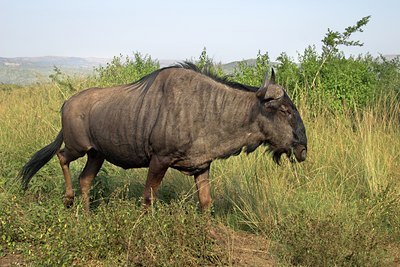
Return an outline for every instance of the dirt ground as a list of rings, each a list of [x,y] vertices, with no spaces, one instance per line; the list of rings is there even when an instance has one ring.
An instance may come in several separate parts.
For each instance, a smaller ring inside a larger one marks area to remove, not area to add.
[[[10,254],[12,255],[8,255],[1,257],[0,258],[0,267],[18,266],[25,266],[23,263],[23,258],[21,255],[15,254]]]
[[[270,241],[261,236],[245,232],[239,231],[235,231],[221,224],[214,228],[217,233],[216,239],[221,248],[228,251],[229,265],[236,266],[252,266],[256,267],[260,266],[267,267],[272,266],[276,266],[276,264],[271,256],[269,249],[270,249]]]

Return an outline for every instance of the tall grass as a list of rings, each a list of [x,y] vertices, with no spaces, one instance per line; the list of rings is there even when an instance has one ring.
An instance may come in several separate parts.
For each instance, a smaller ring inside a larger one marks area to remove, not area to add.
[[[354,265],[371,266],[384,265],[394,261],[400,240],[400,123],[399,118],[400,108],[396,95],[381,98],[374,106],[357,112],[351,111],[334,116],[327,111],[317,116],[300,103],[300,110],[306,126],[309,143],[307,162],[293,165],[284,160],[281,166],[276,166],[262,147],[254,153],[217,161],[212,164],[213,215],[216,220],[236,230],[246,230],[271,240],[271,251],[279,264],[315,266]],[[97,207],[91,217],[82,216],[79,202],[71,211],[62,208],[61,199],[64,189],[62,174],[56,159],[51,160],[33,179],[30,188],[23,197],[18,192],[15,177],[22,166],[35,151],[52,141],[60,128],[60,108],[64,100],[80,88],[78,83],[74,90],[66,91],[52,84],[42,84],[24,88],[0,89],[0,254],[22,253],[27,263],[35,265],[51,264],[101,265],[139,263],[148,266],[173,265],[230,264],[228,252],[207,237],[207,223],[193,206],[196,202],[193,179],[172,170],[168,172],[161,187],[159,197],[161,203],[151,216],[142,216],[138,200],[142,193],[146,169],[125,171],[106,163],[95,182],[92,195]],[[77,177],[84,163],[84,158],[71,164],[73,176]],[[78,185],[75,181],[75,188],[79,197]]]

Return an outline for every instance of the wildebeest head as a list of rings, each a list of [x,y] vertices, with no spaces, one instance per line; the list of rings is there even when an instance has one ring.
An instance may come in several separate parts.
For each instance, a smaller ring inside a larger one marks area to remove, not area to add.
[[[266,143],[273,155],[274,162],[279,163],[282,154],[286,153],[291,160],[293,154],[297,161],[301,162],[306,159],[307,151],[307,140],[305,128],[303,122],[297,109],[289,97],[281,86],[275,84],[275,74],[272,68],[271,78],[268,80],[268,72],[265,76],[263,83],[256,93],[262,107],[262,112],[263,116],[267,117],[267,123],[261,127],[263,127],[267,137]]]

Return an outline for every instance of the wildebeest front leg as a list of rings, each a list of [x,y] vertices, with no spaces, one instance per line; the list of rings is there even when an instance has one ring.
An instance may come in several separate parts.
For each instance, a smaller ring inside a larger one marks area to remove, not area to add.
[[[209,210],[211,205],[211,198],[209,180],[209,166],[207,169],[200,173],[194,176],[198,193],[199,202],[200,202],[201,209],[203,212]]]
[[[150,162],[149,167],[148,173],[143,195],[143,204],[146,209],[153,201],[156,195],[156,193],[161,182],[169,166],[168,164],[158,157],[157,156],[153,156]]]

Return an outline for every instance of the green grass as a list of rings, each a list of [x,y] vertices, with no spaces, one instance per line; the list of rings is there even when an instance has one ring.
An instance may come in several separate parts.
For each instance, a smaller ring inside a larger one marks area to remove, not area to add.
[[[292,165],[285,160],[281,166],[275,165],[269,155],[260,147],[255,153],[213,162],[211,184],[214,203],[211,222],[198,211],[193,179],[173,170],[168,171],[160,189],[158,202],[148,214],[143,215],[140,203],[146,169],[126,171],[106,163],[95,181],[92,191],[94,210],[90,216],[83,215],[76,178],[84,164],[84,158],[71,165],[78,197],[76,205],[70,211],[62,206],[62,196],[64,192],[62,173],[56,159],[52,159],[33,179],[28,190],[24,195],[19,192],[15,179],[20,169],[32,154],[54,139],[60,127],[59,110],[64,99],[73,94],[49,83],[22,88],[0,89],[0,255],[22,255],[23,263],[34,266],[75,265],[106,266],[171,266],[236,265],[231,246],[214,241],[209,235],[210,226],[220,224],[235,231],[245,231],[270,243],[269,256],[279,266],[386,266],[399,260],[400,240],[400,139],[399,104],[392,95],[363,111],[335,116],[327,112],[316,116],[301,105],[300,109],[306,126],[309,141],[308,158],[304,163]]]

